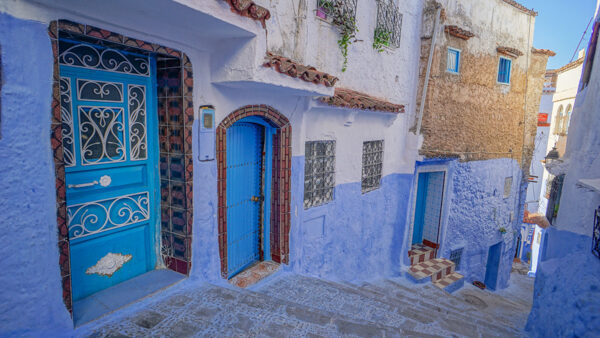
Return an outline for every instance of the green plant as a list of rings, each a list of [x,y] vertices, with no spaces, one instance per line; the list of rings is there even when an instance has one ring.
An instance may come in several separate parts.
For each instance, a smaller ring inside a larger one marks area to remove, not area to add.
[[[332,23],[340,30],[340,38],[337,42],[342,54],[343,58],[342,72],[345,72],[347,68],[348,56],[348,47],[353,43],[359,41],[356,37],[358,30],[353,13],[349,11],[345,11],[341,0],[334,0],[332,4],[330,15],[332,19]]]
[[[500,227],[499,230],[499,232],[503,234],[507,233],[507,229],[504,227]]]
[[[374,33],[374,38],[373,47],[376,51],[381,52],[385,50],[384,46],[389,47],[390,46],[391,34],[390,32],[382,28],[377,28]]]

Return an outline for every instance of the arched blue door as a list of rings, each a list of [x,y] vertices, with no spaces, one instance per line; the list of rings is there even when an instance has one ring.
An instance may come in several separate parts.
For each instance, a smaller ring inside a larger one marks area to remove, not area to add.
[[[151,57],[68,40],[61,40],[59,47],[61,113],[66,185],[66,198],[70,248],[73,301],[77,300],[153,269],[156,264],[156,216],[158,207],[156,202],[158,173],[157,162],[157,152],[158,148],[154,77],[154,61]]]
[[[264,173],[263,160],[264,156],[265,126],[248,122],[237,122],[227,129],[227,165],[226,169],[227,183],[226,191],[227,209],[227,256],[228,276],[231,277],[261,258],[262,218],[264,196],[263,191]]]

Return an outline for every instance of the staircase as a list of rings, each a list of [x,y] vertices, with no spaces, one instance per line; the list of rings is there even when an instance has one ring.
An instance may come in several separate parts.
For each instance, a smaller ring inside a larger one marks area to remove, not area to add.
[[[455,264],[450,260],[443,258],[434,258],[435,252],[433,248],[419,244],[414,244],[409,251],[409,255],[411,266],[407,272],[407,277],[415,283],[423,283],[431,281],[433,285],[445,291],[451,293],[461,288],[464,284],[464,276],[455,271]]]

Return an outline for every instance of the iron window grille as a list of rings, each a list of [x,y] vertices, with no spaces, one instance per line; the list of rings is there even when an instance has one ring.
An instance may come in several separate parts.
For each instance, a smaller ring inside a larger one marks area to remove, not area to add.
[[[304,193],[304,208],[306,209],[324,204],[334,199],[335,175],[335,141],[309,141],[305,143],[305,170]]]
[[[347,18],[351,18],[355,19],[356,17],[357,0],[317,0],[316,12],[316,16],[322,19],[330,21],[332,20],[333,11],[337,8],[341,13],[341,17]]]
[[[600,206],[595,210],[594,225],[592,240],[592,252],[596,257],[600,258]]]
[[[385,46],[390,47],[397,48],[400,46],[402,21],[403,16],[399,11],[393,0],[377,0],[377,21],[374,33],[374,39]]]
[[[455,270],[459,270],[460,268],[460,266],[462,255],[464,248],[458,248],[460,249],[453,250],[451,251],[449,260],[453,262],[455,265]]]
[[[363,142],[362,171],[361,187],[363,193],[371,191],[379,188],[382,174],[383,154],[383,140],[377,140],[375,141],[369,141]]]

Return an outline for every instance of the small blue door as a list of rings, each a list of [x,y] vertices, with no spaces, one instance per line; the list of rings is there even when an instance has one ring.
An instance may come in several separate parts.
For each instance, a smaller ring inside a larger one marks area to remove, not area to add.
[[[155,237],[157,206],[157,130],[154,77],[154,60],[147,56],[133,54],[104,47],[61,39],[59,51],[62,134],[65,166],[67,214],[70,246],[72,289],[74,302],[82,298],[153,269],[156,263]]]
[[[496,244],[489,247],[488,256],[486,267],[485,278],[484,284],[491,290],[495,290],[497,285],[497,280],[501,255],[502,247],[502,242]]]
[[[227,210],[227,254],[228,276],[232,277],[246,267],[261,259],[262,218],[264,170],[263,165],[265,127],[255,123],[245,122],[235,122],[227,131],[227,152],[226,156],[227,164],[226,170],[227,184],[226,190]]]
[[[440,171],[430,172],[419,173],[418,180],[417,196],[414,219],[412,244],[422,243],[424,240],[429,242],[430,245],[439,245],[439,233],[441,222],[443,199],[443,195],[445,176],[445,172]]]

